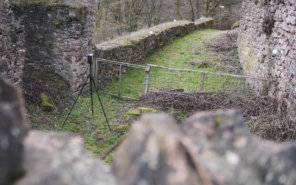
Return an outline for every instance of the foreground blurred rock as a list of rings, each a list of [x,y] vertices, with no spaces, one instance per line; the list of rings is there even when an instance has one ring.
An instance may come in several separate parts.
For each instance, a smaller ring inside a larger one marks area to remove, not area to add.
[[[134,126],[126,140],[118,151],[113,164],[113,171],[119,184],[124,185],[148,185],[152,184],[171,185],[241,185],[278,185],[282,184],[289,185],[296,185],[296,143],[284,144],[278,144],[260,141],[257,137],[250,134],[248,130],[244,128],[241,114],[235,111],[220,111],[212,113],[200,113],[190,118],[182,124],[180,129],[173,120],[164,114],[145,116],[139,121]]]
[[[25,159],[24,163],[26,174],[16,185],[114,185],[114,180],[111,174],[110,169],[107,165],[103,164],[100,160],[95,158],[83,147],[83,143],[81,138],[75,135],[68,133],[53,133],[55,132],[48,133],[35,131],[31,131],[26,139],[24,143],[25,147]]]
[[[26,138],[24,138],[27,131],[24,120],[22,98],[14,88],[6,84],[0,77],[0,185],[9,185],[13,184],[22,185],[107,185],[114,185],[114,179],[111,174],[110,168],[94,157],[83,147],[83,143],[81,138],[72,134],[66,133],[49,133],[34,131],[29,132]]]
[[[12,183],[16,179],[23,173],[22,166],[22,160],[23,148],[22,141],[27,131],[24,124],[24,117],[22,107],[22,103],[21,99],[17,90],[12,87],[8,85],[0,78],[0,185],[6,185]]]

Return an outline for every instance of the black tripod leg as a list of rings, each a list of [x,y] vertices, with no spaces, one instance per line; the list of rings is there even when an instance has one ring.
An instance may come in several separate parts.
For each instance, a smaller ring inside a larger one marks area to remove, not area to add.
[[[62,126],[63,127],[64,127],[66,123],[74,108],[78,100],[82,93],[85,86],[90,78],[90,75],[88,75],[88,76],[85,81],[84,81],[80,90],[75,101],[72,106],[69,113],[68,114]]]
[[[93,79],[91,78],[90,78],[90,88],[91,102],[91,106],[92,116],[94,116],[94,111],[93,98],[93,82],[92,84]]]
[[[107,117],[103,104],[99,94],[98,88],[97,88],[92,76],[90,75],[91,82],[92,82],[94,87],[100,103],[102,110],[108,126],[110,133],[112,131]]]

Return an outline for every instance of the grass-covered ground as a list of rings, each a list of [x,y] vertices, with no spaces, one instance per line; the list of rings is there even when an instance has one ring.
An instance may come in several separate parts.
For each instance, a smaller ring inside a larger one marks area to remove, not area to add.
[[[145,59],[141,64],[146,65],[151,64],[173,68],[184,69],[190,69],[202,71],[213,72],[221,71],[225,72],[224,70],[220,70],[221,62],[221,54],[207,48],[205,43],[210,42],[218,37],[223,33],[227,33],[224,31],[209,29],[197,31],[175,41],[168,46],[156,52],[151,56]],[[164,89],[181,89],[192,92],[200,89],[201,73],[195,73],[170,71],[163,69],[151,67],[149,89],[150,91],[154,91]],[[130,69],[127,75],[123,76],[121,88],[121,95],[134,98],[138,98],[143,92],[144,74],[144,69]],[[205,91],[226,89],[227,88],[239,85],[244,82],[239,80],[227,77],[218,77],[211,75],[206,75],[203,90]],[[113,94],[118,94],[119,80],[114,78],[113,81],[105,91],[110,92]],[[233,55],[236,55],[237,50],[233,48]],[[238,59],[236,62],[239,63]]]
[[[49,130],[65,132],[73,132],[78,134],[83,137],[86,147],[98,157],[100,157],[114,145],[118,141],[123,137],[124,132],[109,132],[99,103],[97,98],[94,94],[95,110],[95,115],[91,116],[91,103],[90,98],[87,93],[80,98],[72,114],[65,127],[61,127],[63,122],[69,109],[64,110],[64,114],[60,114],[54,111],[50,113],[45,113],[37,110],[29,111],[33,128],[40,130]],[[153,64],[175,68],[196,69],[206,71],[218,71],[212,66],[220,62],[219,53],[210,50],[206,48],[204,42],[218,37],[224,31],[209,29],[194,32],[182,38],[177,39],[171,44],[156,52],[141,63],[144,65]],[[164,73],[162,70],[152,69],[151,74],[151,88],[157,89],[160,88],[167,88],[166,85],[173,84],[173,88],[194,89],[199,88],[199,76],[193,76],[197,74],[190,74],[183,80],[179,80],[182,74],[175,74]],[[123,120],[123,116],[127,110],[133,107],[135,102],[117,98],[106,94],[101,94],[102,99],[112,128],[115,128]],[[124,73],[121,91],[122,95],[137,98],[142,92],[143,88],[144,74],[144,70],[132,70],[125,74]],[[209,85],[205,84],[205,89],[220,88],[222,82],[210,78],[206,79]],[[105,90],[117,94],[118,87],[118,83],[115,79]],[[113,152],[104,160],[111,163]],[[206,61],[211,65],[194,65],[202,63],[199,61]]]

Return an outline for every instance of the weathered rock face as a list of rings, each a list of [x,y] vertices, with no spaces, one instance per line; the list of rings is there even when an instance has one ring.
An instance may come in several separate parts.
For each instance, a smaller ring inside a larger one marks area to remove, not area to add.
[[[166,45],[176,38],[183,36],[195,30],[205,28],[209,28],[213,27],[213,19],[201,19],[194,23],[187,21],[180,21],[167,23],[156,26],[146,30],[139,31],[127,36],[120,37],[114,40],[102,43],[96,45],[95,57],[113,60],[121,62],[130,63],[136,63],[140,62],[156,50]],[[102,88],[106,82],[108,82],[114,75],[118,73],[118,66],[114,65],[104,65],[99,62],[98,70],[97,72],[98,76],[97,77],[98,83]]]
[[[284,144],[279,144],[262,141],[249,133],[247,129],[243,127],[243,120],[241,114],[235,111],[219,111],[215,113],[200,113],[190,118],[182,124],[180,129],[168,116],[162,114],[156,115],[145,116],[138,122],[134,126],[129,135],[117,153],[113,165],[113,171],[118,183],[124,185],[168,184],[173,185],[183,184],[220,185],[259,185],[266,184],[278,185],[283,184],[288,185],[292,185],[296,183],[296,162],[293,158],[296,153],[296,143]]]
[[[240,26],[240,30],[238,42],[240,59],[245,73],[251,76],[269,78],[275,78],[276,80],[274,84],[267,84],[250,82],[254,89],[259,93],[268,93],[276,97],[282,105],[280,109],[287,107],[289,117],[292,121],[296,121],[296,103],[295,99],[296,95],[296,83],[295,79],[296,73],[296,44],[295,40],[296,28],[296,4],[294,0],[284,0],[280,1],[276,0],[265,1],[261,0],[255,1],[248,0],[244,1],[242,10],[244,10]]]
[[[30,74],[32,70],[39,70],[41,74],[43,71],[55,73],[63,78],[70,83],[71,87],[74,89],[80,84],[88,71],[88,65],[86,61],[87,54],[91,52],[94,47],[94,38],[95,20],[96,0],[66,0],[68,1],[54,0],[47,1],[41,0],[36,0],[32,1],[26,0],[21,1],[5,0],[0,3],[1,25],[1,41],[0,56],[2,59],[0,65],[0,71],[5,78],[10,78],[9,73],[13,75],[13,81],[21,81],[22,72],[26,78],[26,74]]]
[[[108,166],[104,164],[98,159],[94,158],[83,146],[83,143],[81,138],[75,135],[68,133],[48,133],[35,131],[31,131],[24,142],[25,148],[25,156],[24,165],[26,172],[23,178],[16,183],[18,185],[71,185],[115,185],[115,180]]]
[[[22,82],[21,77],[23,73],[24,62],[25,58],[25,50],[24,45],[25,41],[24,36],[24,26],[20,24],[20,20],[17,20],[11,6],[9,0],[1,0],[0,3],[0,77],[5,78],[14,84],[21,86]]]
[[[7,84],[0,78],[0,185],[7,185],[12,184],[13,181],[20,177],[23,172],[22,164],[23,154],[23,146],[22,141],[27,131],[24,124],[23,105],[19,93],[16,89]]]

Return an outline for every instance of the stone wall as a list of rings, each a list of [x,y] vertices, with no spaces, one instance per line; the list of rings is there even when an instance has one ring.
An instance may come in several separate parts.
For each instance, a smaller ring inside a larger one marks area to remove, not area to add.
[[[11,6],[10,2],[7,0],[1,0],[0,3],[0,77],[4,77],[12,83],[21,86],[22,82],[21,77],[23,73],[24,62],[25,58],[24,37],[24,26],[20,24],[20,20],[17,20]]]
[[[240,26],[240,30],[238,42],[240,59],[245,73],[251,76],[267,78],[275,78],[275,83],[268,84],[264,83],[258,83],[249,82],[258,94],[263,93],[269,93],[269,95],[274,96],[279,100],[280,104],[279,110],[288,110],[288,115],[291,120],[296,121],[296,70],[296,40],[295,36],[296,32],[296,5],[295,0],[271,0],[267,1],[259,0],[245,0],[243,4],[243,14]]]
[[[23,0],[19,1],[15,0],[6,0],[0,5],[1,23],[5,22],[1,28],[2,37],[1,41],[6,48],[2,47],[0,53],[2,59],[0,64],[3,77],[10,78],[9,74],[13,74],[17,73],[17,75],[13,75],[18,81],[26,77],[26,73],[30,75],[32,70],[51,73],[55,73],[70,83],[72,89],[75,89],[82,81],[88,71],[88,65],[86,61],[87,54],[92,52],[94,45],[94,37],[96,0],[62,0]]]
[[[149,29],[136,32],[131,34],[127,36],[120,37],[114,40],[102,43],[96,45],[95,57],[107,59],[128,63],[136,63],[140,62],[156,50],[166,45],[176,38],[181,37],[195,30],[206,28],[211,28],[213,25],[213,19],[201,19],[194,23],[186,21],[180,21],[167,23],[153,27]],[[118,71],[117,68],[119,66],[106,66],[103,68],[98,68],[98,83],[101,85],[107,81]]]

